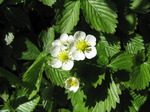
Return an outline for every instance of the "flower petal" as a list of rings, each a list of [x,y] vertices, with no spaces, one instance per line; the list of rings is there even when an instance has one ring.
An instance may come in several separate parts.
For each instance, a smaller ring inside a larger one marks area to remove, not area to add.
[[[61,45],[61,41],[58,39],[56,39],[56,40],[52,42],[52,46],[60,46]]]
[[[76,51],[73,52],[72,55],[74,59],[75,60],[79,61],[80,60],[84,60],[85,58],[85,57],[84,53],[76,50]]]
[[[74,42],[74,38],[71,34],[68,38],[68,43],[73,43]]]
[[[63,63],[62,65],[62,69],[65,70],[71,70],[74,64],[74,62],[70,60],[68,61]]]
[[[60,68],[62,66],[62,62],[58,59],[52,59],[51,62],[51,66],[54,68]]]
[[[97,51],[95,47],[91,47],[90,49],[92,50],[85,52],[85,54],[86,58],[90,59],[95,57],[97,55]]]
[[[62,41],[66,41],[68,39],[68,35],[66,33],[62,33],[64,34],[61,34],[60,39]]]
[[[74,52],[77,48],[75,47],[75,43],[71,43],[73,44],[69,44],[68,49],[69,47],[70,52]]]
[[[62,45],[59,46],[61,50],[63,50],[67,49],[67,46],[66,46],[62,44]]]
[[[53,46],[50,51],[50,54],[54,57],[58,57],[56,56],[60,53],[58,52],[62,49],[58,46]]]
[[[95,46],[96,44],[96,38],[92,35],[87,35],[85,40],[89,42],[87,43],[90,43],[91,46]]]
[[[76,92],[79,88],[79,86],[74,87],[72,86],[68,89],[71,91]]]
[[[86,36],[86,34],[82,31],[77,31],[74,35],[75,39],[78,40],[84,40]]]

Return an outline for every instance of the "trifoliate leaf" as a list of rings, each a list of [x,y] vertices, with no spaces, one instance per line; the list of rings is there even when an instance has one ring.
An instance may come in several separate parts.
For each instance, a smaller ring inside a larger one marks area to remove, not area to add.
[[[24,104],[19,105],[19,108],[18,106],[16,110],[20,112],[32,112],[37,105],[40,99],[39,95],[38,97],[34,98],[36,99],[31,100],[28,102],[22,103]]]
[[[150,9],[150,2],[149,4],[148,0],[132,0],[132,3],[130,5],[130,9],[136,12],[141,13],[146,13],[150,11],[149,7]]]
[[[78,0],[76,1],[69,1],[64,5],[65,9],[62,13],[63,17],[56,23],[57,31],[59,31],[61,33],[68,33],[72,30],[74,26],[76,26],[79,19],[80,7],[80,1]]]
[[[144,49],[144,45],[143,41],[144,41],[142,37],[143,36],[141,36],[137,34],[133,35],[131,35],[130,38],[130,40],[125,47],[126,51],[129,53],[133,54],[137,54],[137,52],[143,50]]]
[[[49,28],[48,29],[41,32],[39,36],[43,43],[43,50],[44,50],[49,53],[50,51],[51,46],[53,41],[54,41],[55,34],[54,33],[54,29],[51,27]]]
[[[113,80],[112,78],[112,82],[110,84],[110,88],[108,90],[108,94],[107,98],[103,101],[97,102],[95,106],[92,110],[92,112],[107,112],[105,111],[110,112],[112,108],[116,108],[116,103],[119,103],[120,101],[119,94],[121,94],[121,91],[119,87],[119,84],[116,84]]]
[[[27,47],[27,51],[22,52],[22,55],[20,59],[27,60],[35,60],[38,56],[40,53],[39,49],[30,41],[28,40],[26,40],[25,43]]]
[[[35,94],[36,96],[36,94],[39,90],[42,78],[42,73],[44,69],[45,57],[47,54],[44,52],[42,52],[38,57],[37,59],[29,68],[25,73],[23,76],[24,88],[24,89],[27,94],[29,94],[29,99],[31,99]]]
[[[48,6],[52,6],[57,0],[39,0],[39,1]]]
[[[140,65],[135,67],[131,73],[129,74],[130,78],[130,79],[127,83],[130,88],[133,89],[140,90],[144,89],[149,86],[150,78],[150,64],[146,62]]]
[[[61,69],[53,68],[52,67],[47,65],[46,69],[45,70],[47,76],[51,81],[53,83],[59,86],[64,87],[65,83],[65,81],[70,75],[69,71],[65,71]]]
[[[104,0],[83,0],[82,3],[82,7],[85,18],[88,23],[92,25],[90,26],[98,31],[100,31],[108,33],[113,33],[115,32],[115,28],[118,26],[116,25],[118,22],[116,18],[117,18],[116,10],[114,4],[112,2],[108,2]]]
[[[125,53],[122,53],[118,54],[112,58],[109,65],[107,66],[110,67],[114,70],[115,70],[115,71],[119,69],[120,70],[125,69],[123,70],[131,71],[131,69],[133,65],[133,55]]]

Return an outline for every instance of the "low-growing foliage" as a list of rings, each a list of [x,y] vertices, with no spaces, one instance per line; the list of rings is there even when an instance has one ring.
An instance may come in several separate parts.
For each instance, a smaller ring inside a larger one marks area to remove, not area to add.
[[[0,0],[0,112],[149,112],[150,92],[150,18],[150,2],[147,0]]]

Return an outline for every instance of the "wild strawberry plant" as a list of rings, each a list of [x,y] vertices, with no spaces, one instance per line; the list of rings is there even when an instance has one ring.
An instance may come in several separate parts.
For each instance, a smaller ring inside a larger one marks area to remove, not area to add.
[[[147,0],[0,0],[0,54],[0,112],[147,112],[150,99],[150,48],[150,9],[150,2]]]

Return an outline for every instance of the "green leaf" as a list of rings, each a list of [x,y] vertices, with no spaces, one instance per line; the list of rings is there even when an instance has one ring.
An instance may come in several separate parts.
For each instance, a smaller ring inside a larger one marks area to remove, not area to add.
[[[98,43],[96,47],[97,47],[98,54],[97,52],[98,58],[98,63],[101,64],[107,65],[108,63],[108,58],[111,57],[120,51],[120,42],[115,38],[117,37],[113,37],[107,38],[109,37],[100,36],[100,40],[101,39]]]
[[[107,66],[110,67],[115,71],[119,69],[120,70],[124,69],[128,71],[131,71],[133,64],[133,55],[129,54],[128,55],[125,51],[125,53],[122,53],[118,54],[112,58],[109,65]]]
[[[101,101],[97,102],[95,106],[92,110],[92,112],[107,112],[105,111],[110,112],[112,107],[114,110],[116,107],[116,103],[120,103],[119,93],[120,95],[121,93],[121,92],[119,84],[116,84],[113,80],[112,78],[112,83],[111,81],[110,86],[108,90],[108,94],[107,98],[103,101]]]
[[[8,100],[9,96],[9,94],[7,90],[5,90],[4,93],[1,94],[0,92],[0,96],[3,100],[5,102]],[[4,88],[3,87],[3,89],[4,89]]]
[[[136,66],[130,74],[129,73],[130,79],[127,83],[128,86],[132,89],[140,90],[144,89],[149,86],[150,78],[150,64],[146,62],[140,65],[141,66]]]
[[[5,0],[0,0],[0,5],[3,1]]]
[[[75,92],[70,92],[69,90],[68,95],[68,99],[70,99],[73,107],[73,112],[88,112],[88,108],[86,107],[85,106],[84,99],[87,97],[85,96],[83,91],[79,89],[78,91],[74,93]]]
[[[116,18],[117,18],[116,10],[113,3],[109,1],[109,2],[104,1],[106,0],[83,0],[82,3],[82,7],[84,15],[87,21],[87,22],[91,24],[92,28],[94,28],[98,31],[100,31],[108,33],[113,33],[115,32],[115,28],[118,26],[116,25],[118,22]]]
[[[40,99],[40,96],[39,96],[34,99],[24,103],[18,106],[16,110],[22,112],[32,112],[34,110],[38,103]]]
[[[41,32],[39,36],[43,43],[43,50],[44,50],[49,53],[50,51],[51,45],[54,40],[55,35],[54,32],[54,28],[51,27],[49,28],[48,29]]]
[[[40,53],[40,51],[38,49],[31,41],[27,40],[25,42],[27,49],[27,51],[24,51],[22,54],[21,58],[19,59],[28,60],[35,60],[38,56]]]
[[[64,9],[62,13],[63,17],[56,23],[56,27],[57,27],[59,32],[62,33],[68,33],[72,30],[74,26],[76,26],[79,19],[80,7],[80,1],[78,0],[76,1],[69,1],[64,5],[65,9],[65,11]]]
[[[53,83],[59,86],[64,87],[64,84],[66,83],[64,83],[66,79],[70,76],[70,72],[69,71],[65,71],[61,69],[53,68],[51,66],[47,66],[45,70],[47,76],[51,81]]]
[[[141,13],[146,13],[150,11],[149,8],[150,8],[150,4],[148,0],[131,0],[133,1],[130,5],[130,9],[136,12]]]
[[[10,83],[18,87],[19,85],[20,87],[21,81],[15,74],[14,74],[10,72],[5,69],[0,67],[0,77],[6,78]]]
[[[48,6],[52,6],[57,0],[39,0],[39,1]]]
[[[129,53],[133,54],[137,54],[137,52],[143,50],[144,49],[144,45],[143,41],[144,41],[142,37],[143,36],[141,36],[137,34],[133,35],[131,35],[130,38],[130,40],[125,47],[126,51]]]
[[[38,57],[36,61],[32,64],[23,76],[24,88],[25,92],[29,94],[29,99],[31,99],[35,94],[36,96],[36,94],[39,90],[42,78],[42,73],[44,69],[45,61],[45,56],[48,55],[44,52],[42,52]]]
[[[111,39],[106,38],[108,37],[100,36],[100,40],[101,38],[100,42],[104,47],[104,49],[106,53],[107,57],[111,57],[120,51],[120,42],[114,37],[110,37]],[[101,55],[101,54],[100,53],[100,55]]]
[[[147,99],[147,96],[137,93],[136,93],[133,91],[131,91],[131,95],[133,99],[131,102],[132,102],[132,106],[128,107],[131,109],[132,108],[136,111],[134,112],[138,112],[140,108],[144,103]]]
[[[105,73],[102,74],[98,76],[98,80],[94,83],[91,84],[96,88],[98,85],[101,85],[103,80],[105,80]]]

